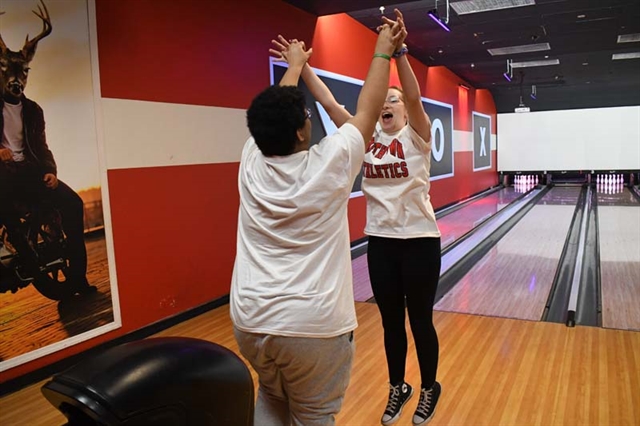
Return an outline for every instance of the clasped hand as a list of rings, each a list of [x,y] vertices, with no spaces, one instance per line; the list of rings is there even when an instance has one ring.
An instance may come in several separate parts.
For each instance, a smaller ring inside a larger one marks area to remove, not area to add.
[[[282,35],[278,35],[278,40],[272,40],[272,44],[279,50],[273,49],[269,49],[270,53],[275,56],[276,61],[289,63],[291,65],[304,65],[308,60],[313,52],[313,48],[306,49],[305,42],[294,39],[286,40]]]
[[[401,49],[408,34],[404,23],[403,14],[397,9],[393,9],[396,16],[396,22],[386,17],[381,17],[384,23],[376,28],[379,33],[378,43],[386,41],[393,45],[393,51],[397,51]]]

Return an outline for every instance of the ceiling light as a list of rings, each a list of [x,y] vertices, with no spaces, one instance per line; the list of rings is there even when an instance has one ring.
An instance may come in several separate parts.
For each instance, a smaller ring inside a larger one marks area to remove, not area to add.
[[[470,68],[475,68],[475,64],[473,63],[472,62],[470,66],[472,67]]]
[[[612,56],[612,60],[634,59],[640,58],[640,52],[632,52],[628,53],[623,53],[613,54]]]
[[[579,19],[587,18],[586,17],[586,15],[582,14],[581,14],[576,17]]]
[[[468,91],[469,89],[470,91],[470,87],[468,85],[461,83],[459,83],[459,87],[460,87]]]
[[[503,72],[503,76],[507,81],[511,82],[512,80],[512,76],[513,70],[511,67],[511,61],[509,60],[506,61],[507,65],[507,70],[504,74]]]
[[[435,0],[435,5],[434,9],[428,12],[428,16],[444,29],[445,31],[449,32],[452,30],[449,26],[449,0],[446,0],[446,16],[444,19],[440,18],[438,11],[438,0]]]
[[[587,62],[583,62],[582,65],[585,66],[589,65],[589,63]]]
[[[636,34],[619,35],[617,41],[617,43],[623,43],[636,42],[640,41],[640,33],[634,33]]]
[[[511,65],[512,68],[527,68],[532,67],[549,66],[561,64],[560,63],[559,59],[550,59],[546,60],[523,61],[519,62],[512,62]]]
[[[540,51],[551,50],[550,43],[538,43],[536,44],[523,45],[517,46],[505,47],[501,48],[487,49],[488,53],[494,56],[511,54],[526,53],[535,52]]]
[[[504,9],[526,6],[535,5],[535,0],[468,0],[464,1],[458,1],[451,4],[451,6],[458,15],[462,15]]]
[[[428,12],[428,16],[438,24],[445,30],[449,33],[451,31],[450,27],[440,18],[436,9],[435,9]]]

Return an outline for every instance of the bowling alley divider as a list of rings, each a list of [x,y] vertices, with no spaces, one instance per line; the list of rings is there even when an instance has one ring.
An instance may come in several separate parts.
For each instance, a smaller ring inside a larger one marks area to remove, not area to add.
[[[277,34],[304,40],[315,49],[309,65],[320,70],[362,81],[366,78],[377,34],[345,14],[317,17],[281,1],[245,0],[240,14],[234,2],[127,0],[71,0],[63,2],[44,0],[53,20],[53,34],[42,41],[32,65],[31,84],[42,78],[46,87],[59,96],[60,102],[45,109],[48,130],[58,126],[55,112],[75,118],[75,126],[87,126],[90,119],[80,120],[81,114],[95,108],[95,133],[99,149],[100,169],[105,214],[111,225],[106,235],[114,316],[111,330],[99,335],[83,335],[75,340],[65,339],[33,358],[0,371],[1,392],[26,382],[41,379],[86,351],[123,339],[142,336],[158,324],[227,302],[234,259],[238,206],[237,176],[241,149],[247,137],[246,110],[254,96],[271,83],[269,49]],[[465,82],[443,66],[428,67],[412,58],[410,45],[409,58],[429,108],[439,107],[443,116],[449,114],[451,125],[443,117],[436,138],[444,140],[442,158],[452,158],[439,179],[433,181],[431,189],[432,202],[437,209],[496,186],[496,109],[489,90],[463,89],[458,85]],[[78,49],[58,49],[55,65],[66,65],[72,59],[89,65],[90,75],[73,74],[66,82],[80,86],[88,81],[94,98],[81,102],[76,95],[64,99],[59,85],[52,85],[45,72],[49,64],[39,62],[71,28],[66,25],[74,19],[85,19],[84,30],[87,45]],[[29,22],[28,34],[37,34],[40,24],[30,11],[38,6],[36,0],[3,1],[2,34],[8,46],[21,45],[26,33],[7,26],[15,4],[26,10],[22,17]],[[356,193],[349,202],[349,220],[352,243],[364,239],[365,199]],[[474,150],[476,146],[490,166],[474,172]],[[400,83],[393,60],[391,85]],[[487,129],[474,132],[474,112],[476,122]],[[7,38],[16,31],[21,41]],[[36,97],[29,85],[27,93]],[[478,117],[491,117],[483,123]]]

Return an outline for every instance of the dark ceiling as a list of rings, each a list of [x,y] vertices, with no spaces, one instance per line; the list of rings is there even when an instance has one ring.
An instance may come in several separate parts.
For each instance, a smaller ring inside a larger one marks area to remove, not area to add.
[[[475,87],[489,89],[493,95],[498,112],[512,112],[519,106],[521,93],[524,104],[534,111],[640,105],[640,59],[611,60],[614,53],[640,52],[640,0],[535,0],[535,4],[514,8],[459,15],[454,10],[461,0],[449,0],[449,25],[451,32],[444,31],[426,13],[436,8],[436,0],[409,1],[401,3],[379,0],[284,0],[297,7],[319,16],[341,13],[347,13],[373,31],[379,25],[381,16],[380,6],[385,6],[385,15],[392,18],[394,7],[403,12],[409,34],[407,40],[411,55],[427,65],[443,65]],[[548,43],[551,50],[492,56],[487,49],[537,44]],[[559,65],[516,68],[512,68],[513,81],[509,82],[502,76],[507,70],[507,60],[522,62],[558,58]],[[446,0],[438,0],[437,5],[439,15],[443,20],[447,14]],[[638,41],[618,43],[618,36],[635,34]],[[514,0],[478,0],[485,3],[507,3]],[[536,99],[531,98],[533,87],[535,85]]]

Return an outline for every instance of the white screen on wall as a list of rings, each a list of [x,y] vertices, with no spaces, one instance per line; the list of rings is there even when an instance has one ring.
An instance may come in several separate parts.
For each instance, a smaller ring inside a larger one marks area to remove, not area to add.
[[[640,170],[640,106],[519,113],[497,114],[497,149],[498,171],[553,171],[576,170]]]

